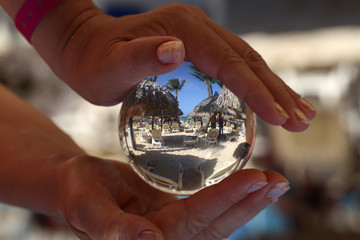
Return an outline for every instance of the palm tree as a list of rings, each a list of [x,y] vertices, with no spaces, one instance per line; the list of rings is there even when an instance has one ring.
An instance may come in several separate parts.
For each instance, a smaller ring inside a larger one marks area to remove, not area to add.
[[[178,78],[174,78],[169,80],[168,81],[168,82],[166,86],[167,89],[171,91],[175,91],[175,96],[177,101],[178,99],[178,93],[182,88],[184,85],[186,81],[185,78],[183,81],[182,79],[180,84],[180,81]]]
[[[192,65],[188,66],[192,69],[192,72],[190,74],[199,80],[203,82],[205,82],[207,90],[208,96],[208,97],[212,97],[214,95],[212,87],[212,84],[218,84],[221,88],[223,84],[220,81],[213,78],[200,71],[196,66]]]

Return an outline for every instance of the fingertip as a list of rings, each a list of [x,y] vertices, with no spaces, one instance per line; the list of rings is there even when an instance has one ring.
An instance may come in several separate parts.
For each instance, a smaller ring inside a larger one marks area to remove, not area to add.
[[[308,116],[308,115],[298,108],[294,108],[290,113],[290,117],[291,116],[287,122],[282,125],[283,128],[289,131],[294,132],[300,132],[304,131],[309,128],[310,125],[311,127],[311,120]],[[315,116],[314,114],[313,117]]]
[[[181,64],[184,59],[185,55],[185,48],[183,42],[180,40],[173,40],[161,44],[157,49],[157,56],[159,61],[164,64]]]
[[[266,177],[266,178],[269,183],[280,182],[288,182],[288,180],[280,173],[275,171],[269,170],[264,170],[263,173]]]
[[[162,240],[163,238],[161,234],[152,230],[144,230],[140,232],[137,238],[137,240]]]

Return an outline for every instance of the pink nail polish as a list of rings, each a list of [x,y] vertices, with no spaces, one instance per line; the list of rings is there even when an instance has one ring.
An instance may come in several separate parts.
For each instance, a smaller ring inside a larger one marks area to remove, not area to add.
[[[299,121],[304,124],[309,125],[311,124],[311,122],[301,110],[297,108],[296,108],[292,111],[294,111],[295,116],[297,119]]]
[[[287,119],[289,119],[289,116],[285,110],[277,103],[275,103],[275,106],[278,113],[282,116]]]
[[[299,101],[302,106],[306,109],[310,111],[314,111],[315,112],[317,111],[315,107],[310,103],[304,99],[302,98],[300,98]]]
[[[157,52],[157,54],[159,61],[165,64],[176,63],[182,60],[181,57],[182,57],[183,43],[180,41],[170,41],[165,43],[164,43],[158,47]]]
[[[259,190],[268,184],[268,182],[258,182],[249,187],[249,189],[247,191],[248,194],[252,193]]]
[[[290,189],[289,183],[285,182],[282,182],[277,184],[269,190],[266,197],[273,202],[276,202],[278,199],[280,197]]]
[[[160,240],[162,239],[160,235],[161,234],[156,233],[156,232],[149,230],[145,230],[141,232],[140,233],[137,239],[140,240]]]

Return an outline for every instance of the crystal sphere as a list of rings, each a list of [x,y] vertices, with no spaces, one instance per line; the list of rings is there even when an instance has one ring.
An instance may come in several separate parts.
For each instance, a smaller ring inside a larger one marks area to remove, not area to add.
[[[248,160],[253,148],[256,126],[255,115],[247,105],[239,99],[219,81],[208,76],[200,71],[191,62],[184,62],[180,67],[169,73],[144,79],[122,103],[119,119],[119,134],[121,146],[130,164],[137,174],[150,185],[163,191],[180,195],[190,195],[203,188],[217,183],[230,174],[242,168]]]

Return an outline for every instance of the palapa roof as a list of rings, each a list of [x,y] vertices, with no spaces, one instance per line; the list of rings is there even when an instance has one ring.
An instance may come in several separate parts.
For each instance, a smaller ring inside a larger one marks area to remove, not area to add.
[[[242,104],[238,97],[233,94],[229,89],[224,86],[223,87],[219,96],[216,101],[217,104],[222,107],[227,108],[239,110],[243,109],[242,108]]]
[[[221,107],[225,109],[227,109],[227,113],[225,116],[226,118],[230,118],[234,117],[242,119],[244,116],[246,110],[246,106],[245,102],[242,101],[234,94],[227,88],[224,85],[223,87],[218,98],[217,97],[216,103]]]
[[[226,110],[217,104],[216,101],[219,95],[216,92],[215,95],[211,97],[207,98],[203,100],[196,106],[194,108],[188,115],[189,118],[200,117],[209,117],[210,113],[224,113],[227,111]]]
[[[139,83],[136,89],[130,94],[129,99],[127,103],[132,116],[140,115],[151,116],[158,116],[162,117],[167,116],[179,116],[184,113],[179,109],[179,103],[173,95],[167,88],[160,85],[154,82],[144,80],[143,82]]]

